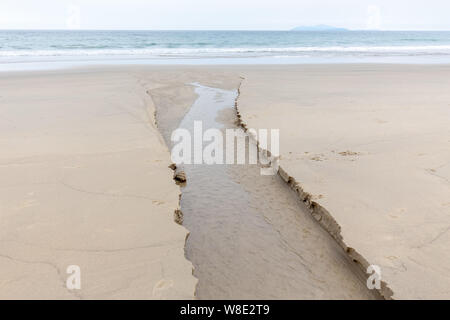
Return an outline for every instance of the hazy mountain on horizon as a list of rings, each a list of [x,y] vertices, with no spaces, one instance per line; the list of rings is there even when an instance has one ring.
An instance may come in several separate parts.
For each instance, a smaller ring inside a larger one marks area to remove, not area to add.
[[[325,25],[316,25],[314,26],[299,26],[292,29],[290,30],[293,31],[348,31],[348,29],[336,27]]]

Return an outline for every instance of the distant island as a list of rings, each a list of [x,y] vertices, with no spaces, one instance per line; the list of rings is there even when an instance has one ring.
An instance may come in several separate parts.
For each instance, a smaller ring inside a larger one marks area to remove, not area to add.
[[[313,26],[299,26],[292,29],[291,31],[348,31],[348,29],[336,27],[325,25],[317,25]]]

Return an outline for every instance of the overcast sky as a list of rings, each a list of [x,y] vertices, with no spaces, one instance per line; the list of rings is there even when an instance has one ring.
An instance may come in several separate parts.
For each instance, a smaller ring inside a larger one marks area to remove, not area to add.
[[[311,25],[324,24],[353,29],[410,30],[450,30],[450,0],[444,0],[307,0],[181,0],[0,0],[0,29],[163,29],[196,29],[285,30],[301,25]]]

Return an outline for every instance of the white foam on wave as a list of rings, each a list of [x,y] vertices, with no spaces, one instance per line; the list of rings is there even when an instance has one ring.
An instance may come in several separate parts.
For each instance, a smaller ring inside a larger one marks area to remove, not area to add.
[[[382,54],[403,54],[407,55],[412,54],[439,54],[450,55],[450,45],[439,45],[437,46],[354,46],[304,47],[247,47],[225,48],[141,48],[119,49],[65,49],[43,50],[0,50],[0,57],[13,57],[36,56],[46,57],[51,56],[79,56],[138,55],[161,56],[205,56],[214,55],[225,56],[229,55],[266,54],[285,54],[320,53],[326,53],[337,54],[341,53]]]

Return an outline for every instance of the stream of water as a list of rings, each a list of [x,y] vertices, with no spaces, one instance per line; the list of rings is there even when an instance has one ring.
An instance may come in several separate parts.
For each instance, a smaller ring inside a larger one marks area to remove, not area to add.
[[[194,274],[199,280],[196,294],[199,299],[375,299],[378,295],[367,289],[364,278],[330,235],[317,224],[294,192],[277,176],[262,176],[258,165],[221,165],[194,164],[181,166],[187,177],[187,184],[182,188],[181,209],[184,215],[184,226],[191,232],[186,244],[186,256],[195,266]],[[196,85],[197,99],[178,127],[193,131],[194,121],[202,121],[203,129],[214,128],[223,130],[228,128],[237,129],[234,103],[238,92]]]

